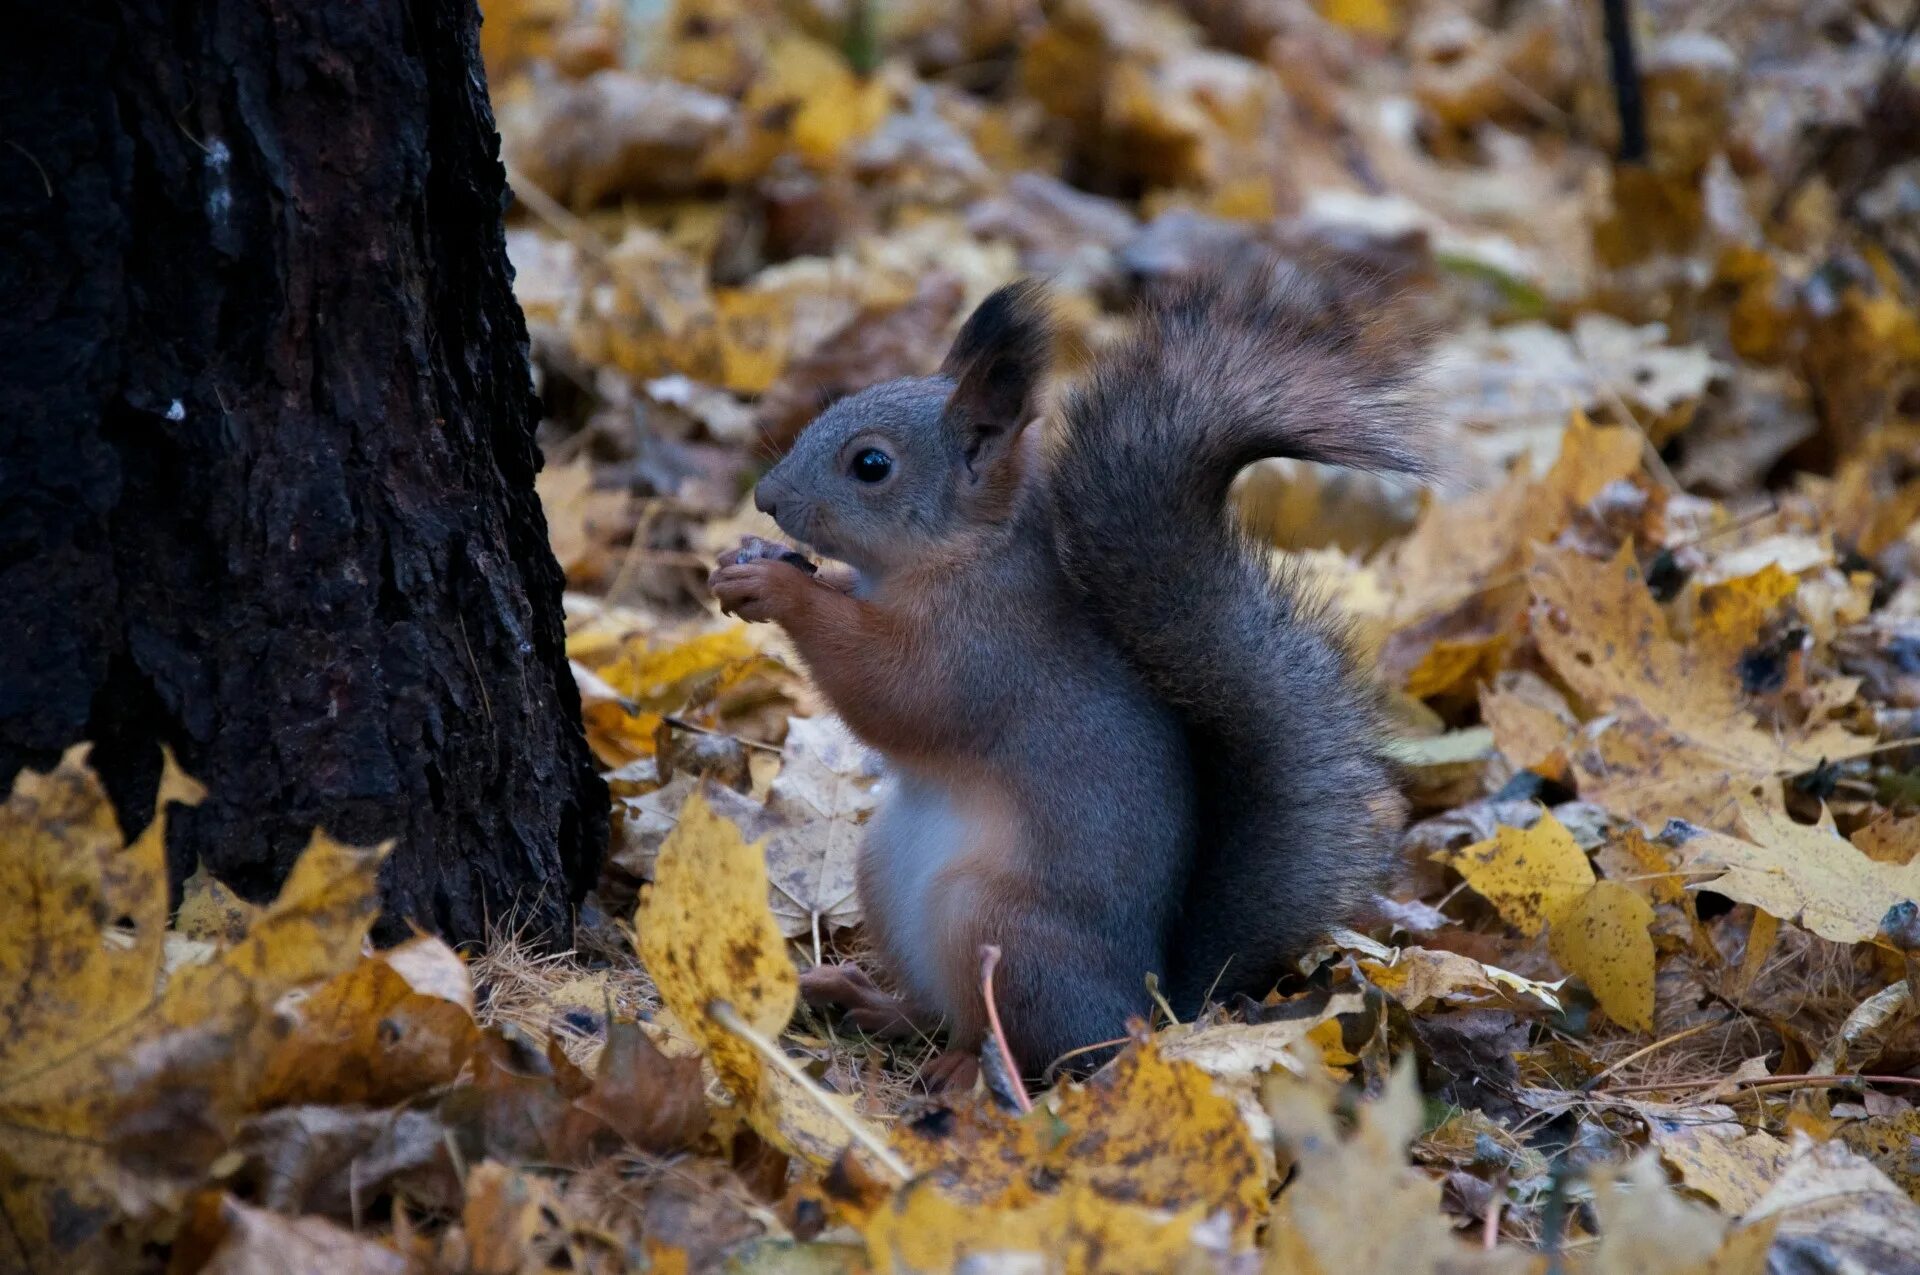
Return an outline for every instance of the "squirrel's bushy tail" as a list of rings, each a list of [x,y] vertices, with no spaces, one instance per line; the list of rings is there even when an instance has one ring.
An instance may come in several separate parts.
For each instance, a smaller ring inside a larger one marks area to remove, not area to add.
[[[1352,664],[1341,625],[1272,568],[1226,509],[1230,486],[1242,467],[1264,457],[1287,457],[1371,470],[1421,472],[1427,468],[1410,394],[1421,345],[1359,311],[1380,298],[1367,288],[1342,292],[1336,277],[1266,266],[1204,275],[1145,305],[1134,332],[1096,361],[1086,382],[1063,406],[1065,430],[1053,469],[1059,554],[1083,601],[1158,694],[1182,714],[1192,739],[1203,832],[1168,975],[1178,1009],[1189,1013],[1208,992],[1263,994],[1299,951],[1329,927],[1347,923],[1385,873],[1405,809],[1382,749],[1376,696]]]

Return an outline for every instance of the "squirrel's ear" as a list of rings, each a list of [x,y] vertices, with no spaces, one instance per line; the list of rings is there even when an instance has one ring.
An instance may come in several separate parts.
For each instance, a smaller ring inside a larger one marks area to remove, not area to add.
[[[1032,415],[1050,360],[1053,335],[1048,296],[1043,285],[1031,279],[1002,287],[986,298],[963,325],[941,369],[956,385],[945,411],[945,423],[960,444],[968,467],[977,474],[981,463],[991,461],[1003,453]]]

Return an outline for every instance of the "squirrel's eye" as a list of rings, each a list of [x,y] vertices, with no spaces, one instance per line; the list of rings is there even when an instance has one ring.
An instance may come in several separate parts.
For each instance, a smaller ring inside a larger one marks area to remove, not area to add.
[[[860,452],[854,459],[851,466],[851,474],[859,481],[870,484],[882,482],[890,474],[893,463],[891,457],[881,450],[874,448],[869,448]]]

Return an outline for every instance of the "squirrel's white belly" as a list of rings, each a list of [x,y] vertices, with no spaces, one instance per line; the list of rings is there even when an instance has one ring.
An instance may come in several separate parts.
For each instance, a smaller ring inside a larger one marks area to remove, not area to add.
[[[941,872],[979,842],[986,829],[963,808],[950,787],[897,771],[888,778],[881,800],[868,825],[861,881],[864,911],[881,922],[877,928],[885,938],[891,967],[918,1003],[948,1013],[940,970],[937,937],[947,924],[935,887]]]

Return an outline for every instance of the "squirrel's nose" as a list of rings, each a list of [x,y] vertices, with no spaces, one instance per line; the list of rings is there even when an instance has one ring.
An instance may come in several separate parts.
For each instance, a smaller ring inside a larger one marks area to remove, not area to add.
[[[757,509],[770,517],[777,518],[777,505],[776,494],[770,482],[763,480],[755,486],[755,505]]]

